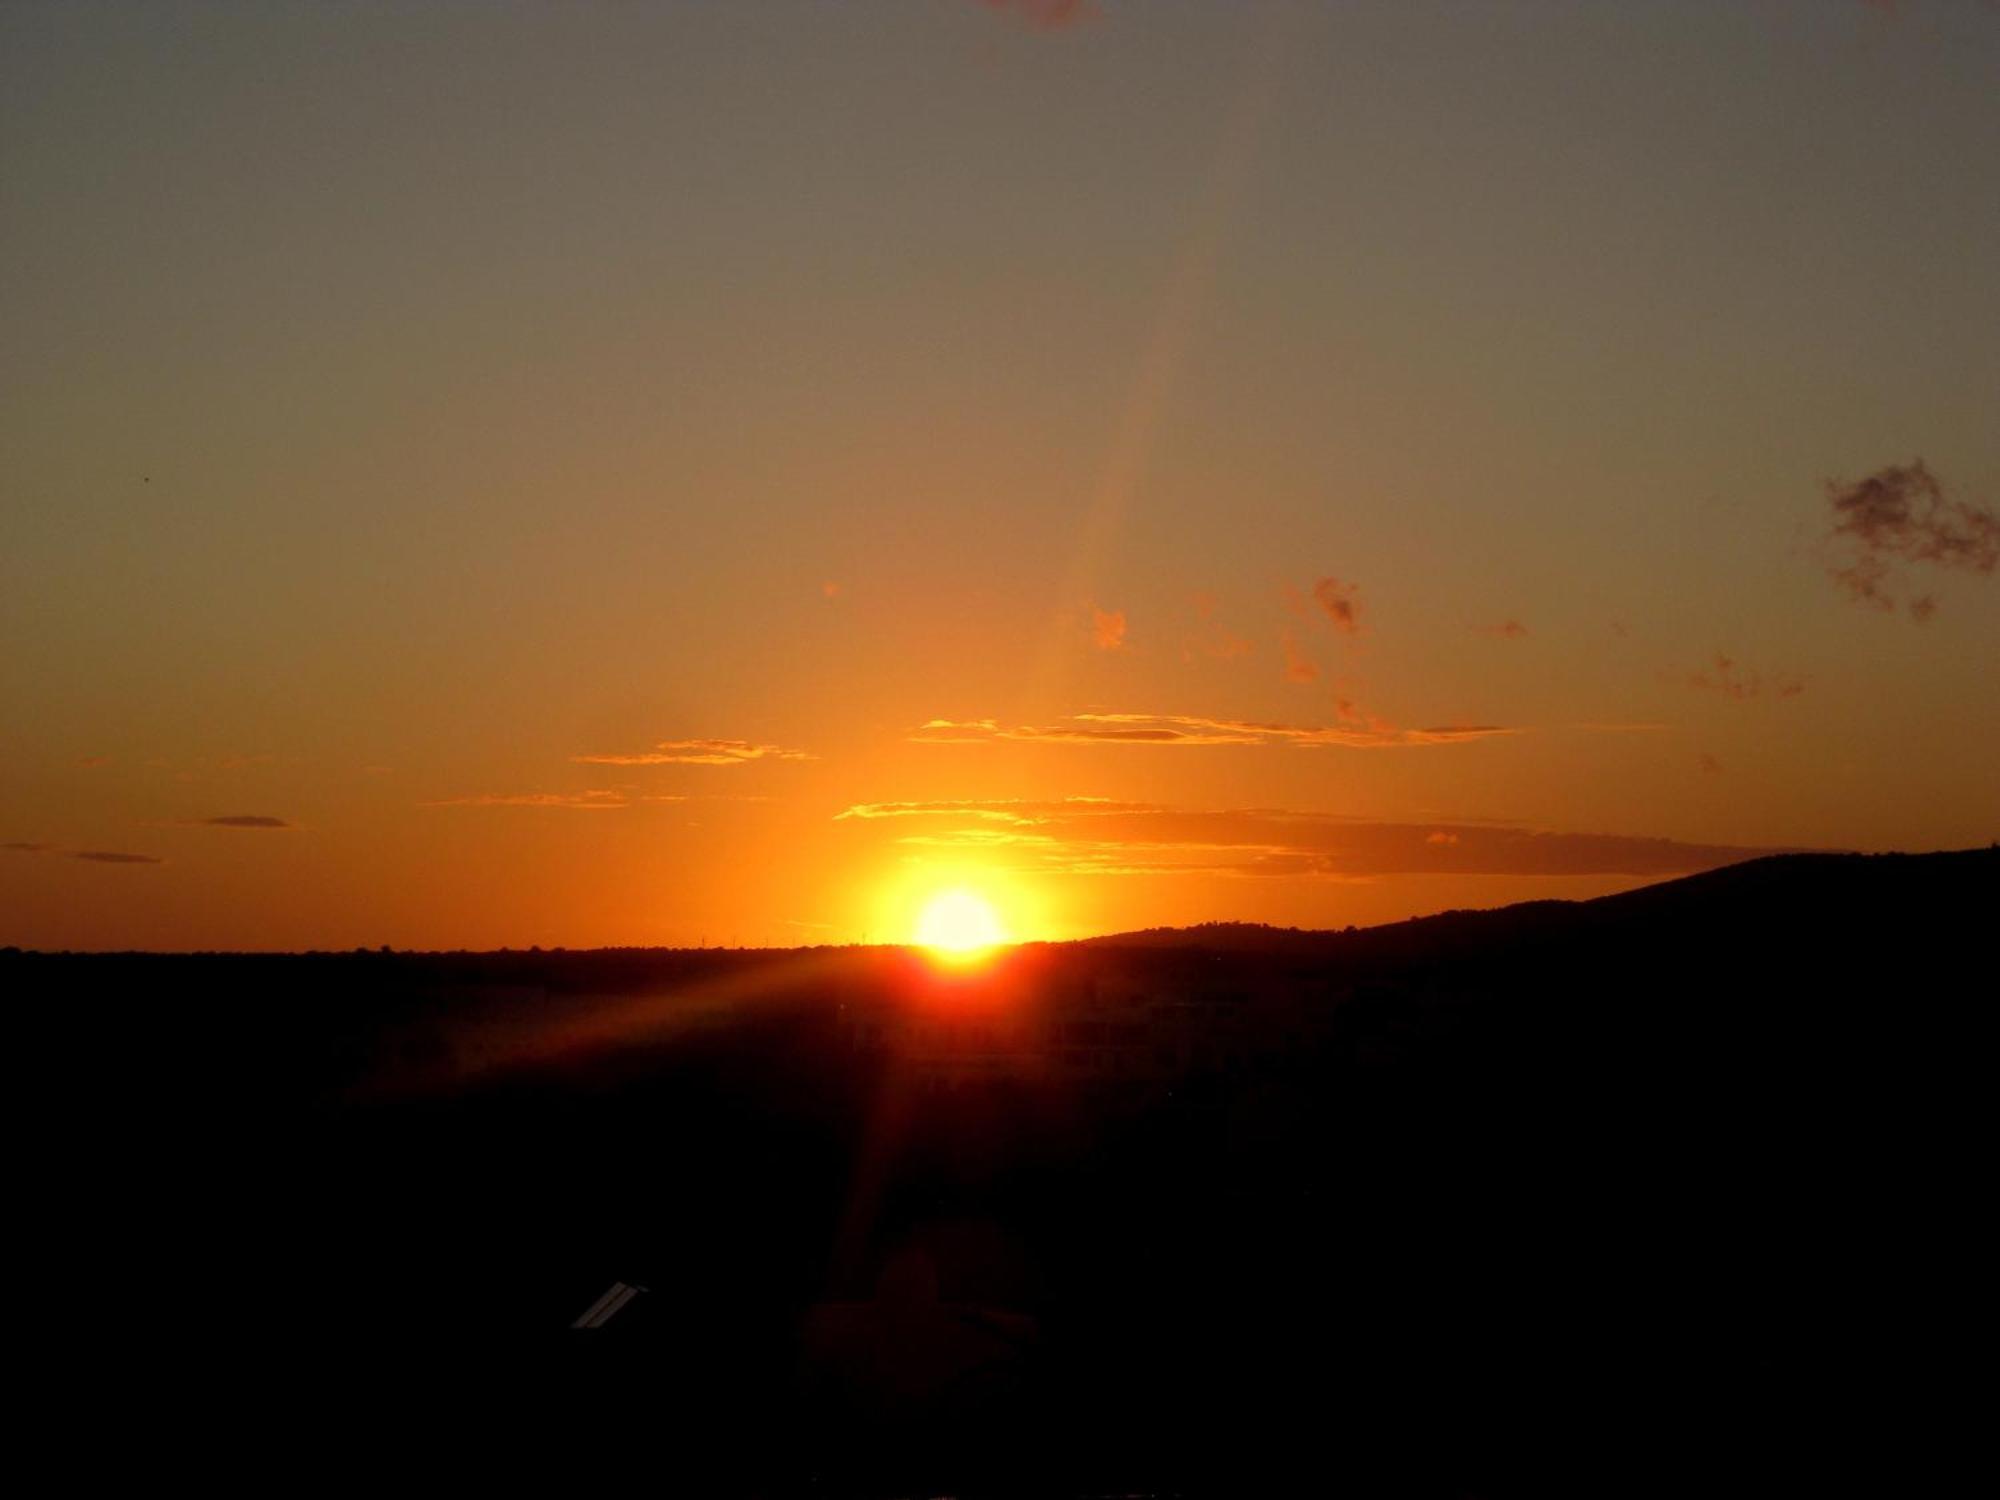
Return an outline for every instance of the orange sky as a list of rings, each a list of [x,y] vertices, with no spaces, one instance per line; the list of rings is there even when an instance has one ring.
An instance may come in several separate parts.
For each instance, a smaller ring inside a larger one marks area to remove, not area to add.
[[[1953,847],[2000,835],[2000,352],[1999,15],[1979,3],[1004,5],[914,0],[876,6],[6,7],[0,31],[0,941],[40,947],[453,947],[902,940],[938,889],[982,891],[1022,937],[1223,919],[1345,926],[1455,906],[1602,893],[1767,849]]]

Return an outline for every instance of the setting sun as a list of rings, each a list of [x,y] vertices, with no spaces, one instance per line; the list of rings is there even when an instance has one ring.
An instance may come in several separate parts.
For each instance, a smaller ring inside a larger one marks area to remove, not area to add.
[[[970,959],[995,946],[1009,941],[1009,934],[992,904],[980,895],[962,888],[938,893],[925,904],[915,925],[914,942],[954,961]]]

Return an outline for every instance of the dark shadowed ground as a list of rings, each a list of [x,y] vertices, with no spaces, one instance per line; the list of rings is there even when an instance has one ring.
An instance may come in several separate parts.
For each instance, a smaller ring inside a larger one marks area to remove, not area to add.
[[[1534,905],[1334,935],[1223,927],[1019,950],[984,972],[951,975],[901,951],[0,957],[17,1084],[23,1374],[71,1476],[284,1485],[319,1477],[755,1494],[1258,1493],[1281,1489],[1442,1494],[1804,1489],[1835,1479],[1920,1483],[1975,1397],[1955,1371],[1990,1347],[1983,1308],[1991,1170],[1984,1105],[2000,854],[1774,858],[1591,903]],[[647,1288],[600,1330],[567,1327],[617,1279]]]

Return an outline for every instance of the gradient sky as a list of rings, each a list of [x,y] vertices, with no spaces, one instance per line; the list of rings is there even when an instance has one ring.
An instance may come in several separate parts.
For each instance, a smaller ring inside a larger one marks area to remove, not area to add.
[[[900,939],[928,891],[969,883],[1027,937],[1226,918],[1343,926],[1454,906],[1610,891],[1762,849],[1962,847],[2000,836],[2000,190],[2000,10],[1982,0],[1291,4],[1147,3],[173,4],[0,7],[0,844],[0,942],[49,947],[517,946]]]

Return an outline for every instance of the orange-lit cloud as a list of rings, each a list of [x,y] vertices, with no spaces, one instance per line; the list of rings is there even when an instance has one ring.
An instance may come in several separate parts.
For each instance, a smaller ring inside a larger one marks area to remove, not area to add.
[[[1230,659],[1250,654],[1254,648],[1252,641],[1213,622],[1217,606],[1217,597],[1212,591],[1200,590],[1193,594],[1192,601],[1196,617],[1202,628],[1198,634],[1186,639],[1182,654],[1184,660],[1192,661],[1199,657]]]
[[[909,739],[931,743],[978,743],[1002,740],[1054,743],[1190,746],[1271,746],[1380,748],[1395,746],[1437,745],[1519,733],[1516,729],[1494,725],[1449,725],[1403,729],[1372,720],[1364,727],[1291,725],[1168,714],[1088,712],[1072,715],[1063,723],[1046,726],[1002,726],[993,720],[959,721],[933,720],[913,731]]]
[[[1190,639],[1183,648],[1183,659],[1191,661],[1199,657],[1228,660],[1251,654],[1255,649],[1251,640],[1224,629],[1217,629],[1202,636]]]
[[[1080,796],[1049,800],[1019,799],[957,799],[854,804],[835,816],[837,821],[916,817],[952,817],[1019,826],[1033,826],[1061,818],[1116,815],[1125,813],[1165,811],[1159,804]]]
[[[843,819],[909,818],[928,826],[895,836],[894,843],[925,849],[977,850],[981,859],[1025,872],[1086,875],[1206,875],[1366,879],[1404,875],[1657,876],[1689,873],[1779,851],[1651,838],[1544,831],[1500,823],[1390,823],[1271,808],[1206,810],[1076,799],[1046,803],[972,801],[858,805],[839,815]]]
[[[761,760],[801,761],[814,758],[805,752],[772,745],[721,739],[691,739],[658,742],[648,750],[625,753],[580,754],[570,758],[577,763],[628,766],[675,764],[730,766]]]
[[[1099,650],[1115,651],[1124,648],[1127,629],[1127,617],[1123,610],[1109,611],[1093,606],[1091,612],[1093,642]]]
[[[632,799],[615,790],[589,790],[574,793],[539,792],[511,794],[484,794],[430,801],[420,805],[434,807],[523,807],[580,810],[612,810],[632,806]]]
[[[1288,628],[1281,632],[1280,643],[1284,661],[1284,674],[1287,680],[1296,683],[1310,683],[1317,680],[1320,674],[1319,666],[1302,650],[1293,631]]]
[[[1930,565],[1989,576],[2000,563],[2000,515],[1967,502],[1947,499],[1942,486],[1920,458],[1907,465],[1890,465],[1852,484],[1829,480],[1824,488],[1833,514],[1827,568],[1833,580],[1856,602],[1888,611],[1897,608],[1897,563]],[[1909,612],[1921,622],[1936,612],[1935,599],[1927,595],[1912,600]]]
[[[1011,12],[1021,18],[1031,29],[1042,30],[1060,29],[1077,23],[1093,15],[1094,7],[1089,0],[980,0],[988,9]]]
[[[1516,619],[1510,618],[1495,624],[1490,624],[1474,627],[1476,633],[1499,639],[1514,639],[1525,638],[1530,633],[1527,627]]]
[[[1313,586],[1312,596],[1335,629],[1350,634],[1359,634],[1364,628],[1361,619],[1361,607],[1357,598],[1358,586],[1330,576],[1319,579]]]
[[[1778,699],[1788,699],[1803,693],[1805,685],[1801,679],[1787,674],[1778,674],[1768,678],[1758,671],[1744,668],[1727,654],[1718,652],[1714,657],[1712,669],[1685,673],[1679,678],[1689,687],[1717,693],[1736,700],[1745,700],[1769,695]]]

